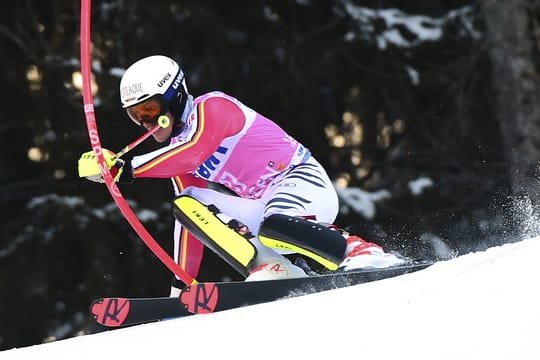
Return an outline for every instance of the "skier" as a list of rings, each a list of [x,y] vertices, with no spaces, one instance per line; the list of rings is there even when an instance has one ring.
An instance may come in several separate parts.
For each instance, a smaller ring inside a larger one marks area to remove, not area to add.
[[[189,94],[184,73],[179,63],[166,56],[156,55],[141,59],[130,66],[120,80],[120,93],[122,105],[132,122],[148,131],[157,125],[159,116],[166,115],[170,123],[152,134],[156,142],[166,144],[159,149],[124,161],[108,150],[104,150],[105,159],[116,181],[126,184],[138,178],[171,178],[176,196],[175,202],[174,259],[190,276],[197,277],[201,263],[204,245],[209,247],[246,277],[247,281],[307,276],[305,270],[293,264],[285,255],[291,253],[303,254],[331,270],[345,271],[358,268],[387,267],[403,263],[402,258],[383,251],[382,247],[332,226],[338,212],[338,197],[329,176],[307,148],[290,136],[275,123],[229,95],[216,91],[207,93],[195,98]],[[79,175],[94,181],[103,182],[94,153],[90,151],[82,155],[79,161]],[[190,214],[202,214],[211,219],[210,225],[203,224]],[[213,183],[223,185],[229,193],[208,186]],[[171,296],[178,294],[178,286],[173,282]],[[225,236],[216,236],[212,226]]]

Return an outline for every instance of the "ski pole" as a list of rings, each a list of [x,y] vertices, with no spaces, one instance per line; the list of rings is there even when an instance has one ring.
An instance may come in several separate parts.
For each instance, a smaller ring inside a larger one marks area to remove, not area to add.
[[[156,126],[152,128],[140,137],[120,150],[116,155],[117,159],[130,151],[145,140],[150,136],[160,129],[168,126],[170,122],[169,118],[165,115],[161,115],[158,119]]]

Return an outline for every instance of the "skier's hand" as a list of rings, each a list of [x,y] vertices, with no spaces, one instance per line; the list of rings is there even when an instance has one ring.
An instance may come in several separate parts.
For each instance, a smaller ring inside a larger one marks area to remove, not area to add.
[[[104,181],[98,163],[97,158],[92,150],[87,152],[83,153],[78,161],[78,172],[80,177],[84,177],[91,181],[103,183]],[[115,181],[118,181],[123,171],[125,163],[122,159],[118,158],[115,153],[106,149],[102,149],[106,163]]]

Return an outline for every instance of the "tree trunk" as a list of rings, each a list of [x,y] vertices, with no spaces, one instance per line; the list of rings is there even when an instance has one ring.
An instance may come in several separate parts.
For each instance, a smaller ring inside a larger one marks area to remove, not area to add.
[[[508,174],[513,195],[526,195],[534,205],[540,205],[540,179],[538,166],[540,158],[540,78],[533,57],[537,55],[534,49],[536,45],[535,36],[536,27],[532,17],[534,13],[532,2],[525,0],[484,0],[482,4],[484,12],[488,44],[492,67],[492,85],[495,95],[493,113],[502,131],[504,150],[508,164]]]

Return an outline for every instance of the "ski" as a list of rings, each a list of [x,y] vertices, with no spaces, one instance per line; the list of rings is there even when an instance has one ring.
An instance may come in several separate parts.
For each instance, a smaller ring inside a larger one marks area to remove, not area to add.
[[[188,316],[195,314],[203,314],[283,299],[390,278],[424,269],[434,263],[427,261],[415,261],[415,262],[383,269],[366,269],[354,271],[330,273],[302,278],[247,282],[238,281],[230,282],[206,282],[188,286],[182,290],[180,297],[136,298],[107,297],[94,300],[90,307],[91,318],[99,325],[108,328],[115,328]]]

